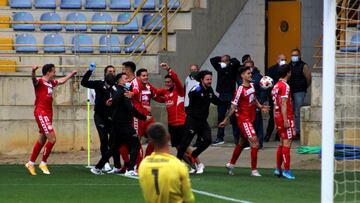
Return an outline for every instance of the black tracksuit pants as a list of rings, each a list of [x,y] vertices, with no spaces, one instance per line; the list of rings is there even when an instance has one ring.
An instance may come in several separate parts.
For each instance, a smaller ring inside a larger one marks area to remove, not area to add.
[[[185,133],[180,145],[177,155],[178,159],[182,159],[194,136],[196,133],[201,139],[201,140],[198,146],[192,153],[192,157],[196,158],[197,157],[204,151],[209,147],[212,142],[211,131],[210,127],[207,121],[200,121],[187,116],[185,124]]]

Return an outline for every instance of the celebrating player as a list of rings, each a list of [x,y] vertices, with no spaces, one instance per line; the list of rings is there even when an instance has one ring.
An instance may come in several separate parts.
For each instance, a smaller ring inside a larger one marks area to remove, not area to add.
[[[287,83],[290,78],[291,74],[291,70],[289,65],[285,64],[280,67],[278,71],[279,76],[279,80],[273,88],[271,93],[274,105],[274,116],[276,127],[280,137],[280,143],[278,147],[276,159],[277,167],[274,174],[280,177],[281,175],[288,179],[295,179],[295,177],[290,170],[290,150],[293,137],[295,135],[294,120],[294,116],[291,96],[290,87]],[[284,162],[284,171],[281,170],[282,162]]]
[[[78,72],[75,70],[65,77],[61,78],[57,80],[54,79],[56,74],[55,67],[53,64],[47,64],[43,66],[42,71],[43,76],[40,78],[36,78],[36,71],[39,67],[35,65],[32,68],[32,81],[34,86],[35,92],[35,103],[34,116],[39,128],[39,137],[34,146],[29,162],[24,165],[28,170],[31,175],[36,175],[36,171],[34,165],[37,158],[44,145],[44,149],[41,163],[40,163],[39,167],[44,174],[50,174],[47,165],[47,160],[56,141],[55,131],[52,126],[52,119],[53,113],[52,108],[53,94],[54,88],[58,85],[64,84],[68,80]]]
[[[157,100],[158,102],[165,103],[168,114],[168,127],[171,138],[171,143],[172,147],[176,147],[178,149],[181,141],[183,137],[185,128],[185,121],[186,115],[184,109],[184,96],[185,92],[184,87],[178,77],[176,73],[170,68],[168,64],[161,62],[160,67],[169,73],[165,77],[165,84],[166,88],[158,90],[158,94],[159,98]],[[201,164],[200,160],[196,157],[196,163],[198,167],[200,173]],[[187,153],[190,154],[193,152],[188,147]],[[193,169],[191,172],[195,172]]]
[[[239,73],[242,79],[242,83],[236,91],[231,107],[228,112],[223,122],[219,123],[219,127],[225,127],[233,113],[235,113],[242,137],[240,137],[239,143],[235,147],[232,157],[229,163],[226,164],[226,168],[228,169],[230,175],[233,175],[234,166],[242,151],[244,147],[245,138],[249,141],[251,148],[251,176],[261,176],[257,169],[257,156],[259,144],[253,125],[256,115],[256,107],[260,108],[262,111],[267,112],[270,107],[261,105],[256,98],[254,84],[249,82],[252,80],[251,68],[247,66],[239,68]]]
[[[191,190],[191,185],[188,173],[187,167],[176,158],[169,153],[168,140],[169,142],[169,135],[166,131],[164,126],[158,122],[149,126],[147,132],[148,136],[154,147],[154,153],[144,159],[141,164],[139,170],[140,185],[144,194],[146,202],[182,202],[187,203],[194,202],[194,196]]]

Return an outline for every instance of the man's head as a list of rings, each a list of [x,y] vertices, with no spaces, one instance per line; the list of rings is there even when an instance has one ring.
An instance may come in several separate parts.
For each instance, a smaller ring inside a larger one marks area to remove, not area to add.
[[[149,136],[150,141],[154,146],[155,150],[162,148],[168,147],[169,137],[170,137],[168,132],[163,124],[157,122],[157,123],[152,124],[148,127],[147,132],[148,138]]]
[[[191,64],[190,67],[190,74],[193,78],[194,77],[198,74],[200,68],[199,67],[197,64]]]
[[[253,66],[254,68],[254,62],[251,60],[247,61],[244,63],[244,65],[245,67],[249,67],[251,70],[252,71]]]
[[[105,75],[109,74],[115,75],[115,67],[113,65],[109,65],[105,67],[104,70],[104,75],[107,76]]]
[[[125,62],[122,64],[123,66],[122,72],[126,73],[129,76],[131,74],[133,75],[135,73],[136,69],[136,65],[135,63],[131,61],[126,61],[128,62]]]
[[[301,57],[301,53],[299,49],[295,48],[296,49],[291,50],[291,60],[294,64],[295,63],[299,61]]]
[[[120,73],[116,75],[115,79],[118,85],[125,86],[125,83],[129,82],[128,81],[128,76],[124,73]]]
[[[173,88],[175,84],[174,83],[170,75],[167,75],[163,78],[165,79],[164,84],[165,82],[165,87],[169,89]]]
[[[197,81],[199,81],[202,85],[203,86],[206,88],[207,88],[211,87],[212,79],[212,72],[207,70],[202,70],[204,71],[200,71],[197,76]]]
[[[45,64],[42,68],[42,72],[43,76],[45,76],[52,80],[55,77],[56,73],[54,64]]]
[[[289,65],[287,64],[280,66],[280,68],[278,70],[278,74],[281,79],[289,80],[291,75],[291,69]]]
[[[252,60],[250,55],[249,54],[245,54],[242,58],[242,62],[243,64],[248,61]]]
[[[142,82],[140,83],[147,84],[148,82],[148,73],[147,69],[139,69],[136,73],[136,77]]]
[[[221,62],[222,62],[228,65],[230,62],[230,58],[232,58],[228,55],[225,55],[221,57]]]
[[[253,66],[247,65],[249,66],[244,66],[240,67],[239,72],[240,75],[244,83],[244,81],[246,82],[250,82],[252,80],[252,76],[251,67]]]
[[[285,55],[284,54],[280,54],[279,56],[278,54],[278,60],[277,61],[280,66],[286,64],[287,59]]]

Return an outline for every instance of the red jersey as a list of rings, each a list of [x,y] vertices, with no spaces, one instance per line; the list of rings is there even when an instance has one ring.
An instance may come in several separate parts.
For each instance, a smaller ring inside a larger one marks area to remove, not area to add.
[[[145,114],[148,115],[149,113],[148,114],[147,110],[142,107],[141,98],[141,91],[145,89],[145,88],[140,82],[137,78],[135,78],[129,83],[131,83],[132,93],[133,91],[134,95],[131,99],[132,103],[137,110],[141,113],[145,115]]]
[[[256,113],[256,104],[255,100],[256,98],[254,85],[251,82],[249,87],[242,86],[244,85],[239,86],[235,93],[234,100],[233,98],[232,104],[236,105],[237,106],[236,115],[239,121],[244,122],[246,121],[251,122],[255,121]]]
[[[273,88],[271,94],[274,105],[274,116],[280,116],[282,117],[281,111],[282,105],[281,106],[282,102],[281,99],[284,98],[288,98],[287,103],[287,117],[293,119],[294,114],[293,111],[293,107],[290,89],[290,86],[284,80],[280,79]]]
[[[42,78],[38,78],[37,80],[37,84],[34,85],[35,91],[35,98],[36,96],[35,103],[35,112],[38,111],[44,111],[48,113],[52,114],[53,91],[53,90],[58,84],[58,80],[46,81]]]
[[[165,103],[168,114],[168,125],[175,126],[184,125],[186,116],[184,108],[184,99],[185,91],[183,86],[176,73],[171,69],[169,71],[169,75],[174,83],[175,83],[175,86],[171,92],[169,89],[163,89],[159,90],[158,94],[162,99],[155,100],[162,103]]]

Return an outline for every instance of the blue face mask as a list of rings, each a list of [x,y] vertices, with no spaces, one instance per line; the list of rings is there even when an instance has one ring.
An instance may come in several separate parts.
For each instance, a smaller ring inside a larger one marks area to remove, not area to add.
[[[129,91],[131,88],[131,84],[128,82],[124,84],[124,88]]]
[[[295,63],[299,61],[299,56],[292,56],[291,59],[293,63]]]

